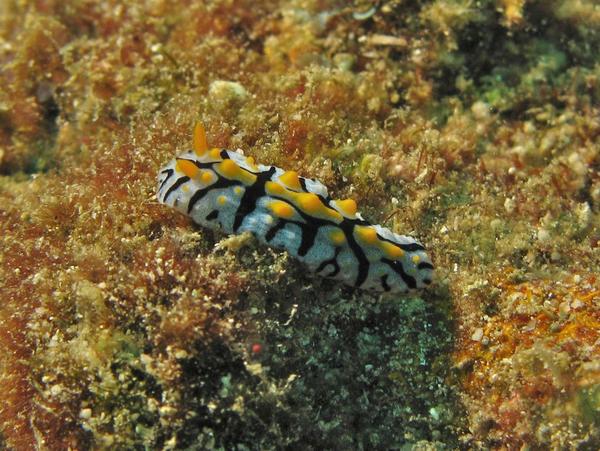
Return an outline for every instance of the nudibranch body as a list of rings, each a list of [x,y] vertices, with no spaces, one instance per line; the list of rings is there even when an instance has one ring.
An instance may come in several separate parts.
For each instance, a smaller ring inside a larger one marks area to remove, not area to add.
[[[296,172],[254,163],[252,158],[235,151],[217,148],[208,149],[205,131],[200,123],[194,128],[193,149],[182,153],[159,171],[157,200],[189,216],[198,224],[230,234],[250,232],[261,242],[270,246],[284,249],[307,266],[312,271],[322,276],[336,279],[358,288],[400,293],[425,287],[432,282],[433,266],[422,244],[410,237],[396,234],[382,226],[368,224],[357,211],[356,203],[352,199],[340,200],[330,198],[326,187],[318,181],[299,176]]]

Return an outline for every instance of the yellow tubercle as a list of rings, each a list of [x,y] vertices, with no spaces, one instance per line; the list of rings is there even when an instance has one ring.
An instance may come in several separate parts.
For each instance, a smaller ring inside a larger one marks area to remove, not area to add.
[[[248,158],[247,156],[245,163],[249,166],[252,171],[257,171],[259,170],[255,163],[255,161],[253,157],[249,156]]]
[[[354,235],[361,241],[367,244],[373,245],[378,242],[377,234],[376,230],[370,227],[364,226],[356,226],[354,229]]]
[[[239,186],[235,186],[233,190],[234,190],[234,192],[237,196],[241,196],[243,193],[243,188]]]
[[[221,153],[221,149],[219,148],[212,148],[208,153],[210,159],[220,161],[222,160]]]
[[[193,148],[195,152],[199,157],[205,154],[208,148],[205,129],[202,123],[198,122],[194,127],[193,136]]]
[[[272,195],[283,196],[286,194],[287,190],[279,184],[275,182],[269,181],[265,183],[265,189],[267,193],[267,194]]]
[[[421,259],[419,255],[413,255],[412,257],[412,261],[414,264],[418,264],[419,263]]]
[[[227,197],[223,195],[221,195],[217,197],[217,202],[220,206],[224,206],[227,202]]]
[[[227,159],[214,166],[217,171],[223,176],[231,180],[235,180],[240,182],[247,186],[251,185],[256,181],[257,177],[253,174],[242,168],[234,161],[230,159]]]
[[[293,171],[287,171],[278,177],[289,189],[300,191],[302,189],[297,172]]]
[[[200,172],[198,167],[193,163],[191,161],[187,160],[178,159],[176,162],[176,171],[183,173],[191,179],[196,178]]]
[[[183,185],[181,188],[184,193],[188,193],[190,188],[189,187],[188,185]]]
[[[276,201],[269,202],[268,206],[271,211],[277,216],[282,218],[289,219],[294,216],[294,208],[286,202],[282,201]]]
[[[344,244],[346,240],[345,233],[341,230],[335,230],[331,232],[330,232],[329,236],[331,240],[334,244],[338,246]]]
[[[308,213],[313,215],[319,211],[321,207],[325,208],[316,194],[312,193],[300,193],[295,196],[301,208]]]
[[[200,181],[205,184],[209,184],[213,182],[214,177],[214,173],[211,173],[213,172],[206,170],[208,171],[201,171],[199,178]]]
[[[352,199],[346,199],[344,200],[335,200],[335,205],[340,212],[345,216],[349,218],[355,218],[357,211],[357,206],[356,202]]]
[[[235,177],[241,168],[233,160],[229,159],[222,161],[217,167],[222,173],[222,174],[231,178]]]
[[[313,193],[307,193],[303,192],[299,193],[290,190],[276,182],[266,182],[265,186],[265,190],[268,195],[275,196],[283,198],[296,207],[308,214],[315,217],[340,223],[343,219],[341,215],[336,211],[323,204],[319,197]]]
[[[404,254],[404,251],[399,247],[391,243],[387,242],[381,242],[381,245],[382,249],[386,255],[388,257],[392,259],[397,259],[401,258]]]
[[[342,216],[336,211],[324,205],[319,197],[313,193],[292,193],[298,205],[307,213],[322,219],[331,220],[338,223],[342,221]]]

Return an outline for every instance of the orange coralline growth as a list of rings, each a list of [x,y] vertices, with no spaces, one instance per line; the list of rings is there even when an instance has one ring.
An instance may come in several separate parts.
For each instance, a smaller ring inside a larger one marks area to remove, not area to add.
[[[574,317],[573,321],[569,323],[560,330],[556,338],[558,342],[563,342],[569,339],[573,339],[579,343],[594,343],[600,336],[600,319],[597,314],[595,315],[582,314],[576,313]],[[600,293],[596,292],[595,301],[600,300]]]
[[[575,361],[600,359],[600,312],[597,308],[600,292],[596,287],[594,275],[581,275],[552,283],[542,280],[520,283],[511,282],[509,275],[496,275],[494,286],[500,289],[501,298],[497,300],[502,313],[489,318],[481,329],[483,333],[475,333],[473,329],[464,329],[456,345],[455,360],[461,366],[472,365],[472,369],[464,375],[463,382],[466,393],[478,399],[488,399],[477,415],[495,422],[492,434],[505,439],[511,435],[516,444],[527,442],[527,429],[533,425],[525,421],[520,412],[524,412],[527,418],[532,418],[535,412],[559,402],[574,403],[579,389],[589,383],[589,370],[570,366]],[[518,424],[520,433],[515,435],[513,429]]]

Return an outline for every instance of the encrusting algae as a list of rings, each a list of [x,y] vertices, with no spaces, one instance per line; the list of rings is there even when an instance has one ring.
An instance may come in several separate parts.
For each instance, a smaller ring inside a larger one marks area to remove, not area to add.
[[[598,8],[594,1],[462,0],[351,2],[282,0],[101,2],[89,0],[26,2],[11,0],[0,3],[0,346],[0,449],[164,448],[277,449],[520,448],[597,449],[600,445],[600,281],[600,114],[600,78]],[[197,226],[154,201],[156,172],[175,152],[188,147],[190,127],[202,119],[214,147],[245,150],[247,157],[322,181],[335,199],[355,198],[365,214],[395,232],[404,231],[426,243],[437,272],[437,282],[417,296],[384,298],[310,275],[286,253],[262,247],[249,235],[229,237]]]

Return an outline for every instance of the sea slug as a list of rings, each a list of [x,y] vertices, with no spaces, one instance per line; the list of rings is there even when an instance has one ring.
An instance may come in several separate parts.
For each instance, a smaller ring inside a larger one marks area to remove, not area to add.
[[[299,176],[296,172],[259,164],[238,152],[219,148],[208,149],[204,127],[197,123],[193,137],[193,149],[182,153],[159,171],[157,200],[189,216],[197,223],[207,228],[221,230],[227,234],[250,232],[261,242],[274,247],[284,249],[307,266],[312,271],[322,276],[336,279],[354,287],[397,293],[425,287],[432,282],[433,266],[422,244],[410,237],[396,234],[384,227],[367,223],[357,211],[357,205],[353,199],[340,200],[331,198],[325,186],[316,180]]]

